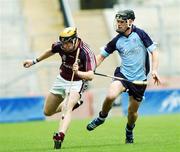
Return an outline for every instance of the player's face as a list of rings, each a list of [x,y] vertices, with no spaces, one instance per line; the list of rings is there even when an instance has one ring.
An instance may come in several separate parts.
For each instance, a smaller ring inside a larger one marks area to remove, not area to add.
[[[69,42],[63,42],[62,45],[62,49],[66,52],[70,52],[74,51],[74,45],[72,41],[67,41]]]
[[[116,20],[117,22],[117,28],[120,33],[122,33],[126,32],[127,28],[128,28],[127,21],[125,20]]]

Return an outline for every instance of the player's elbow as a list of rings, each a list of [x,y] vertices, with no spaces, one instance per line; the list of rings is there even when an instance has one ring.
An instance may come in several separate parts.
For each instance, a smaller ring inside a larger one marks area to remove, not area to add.
[[[87,80],[90,81],[92,81],[94,78],[94,72],[93,71],[89,71],[88,74]]]
[[[89,77],[88,81],[92,81],[94,77],[92,76],[90,77]]]

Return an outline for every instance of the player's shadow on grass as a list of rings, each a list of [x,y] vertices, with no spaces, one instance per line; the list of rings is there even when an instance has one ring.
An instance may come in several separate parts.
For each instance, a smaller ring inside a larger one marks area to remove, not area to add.
[[[97,144],[87,145],[71,146],[63,146],[62,144],[62,149],[66,150],[71,149],[89,149],[89,148],[93,150],[94,147],[94,149],[104,147],[102,148],[107,147],[118,147],[122,145],[126,145],[125,144],[119,143],[113,143],[111,144]],[[20,152],[37,151],[39,152],[50,151],[54,150],[53,147],[45,147],[41,148],[43,147],[39,147],[37,148],[34,147],[32,148],[27,149],[29,148],[20,148],[9,150],[11,149],[2,151],[5,152],[13,152],[15,151]]]
[[[116,147],[121,145],[121,143],[113,143],[111,144],[101,144],[87,145],[83,145],[73,146],[69,146],[65,147],[67,146],[62,146],[62,149],[83,149],[81,148],[85,149],[89,148],[87,149],[92,148],[90,149],[94,148],[107,147],[111,146],[112,147]]]

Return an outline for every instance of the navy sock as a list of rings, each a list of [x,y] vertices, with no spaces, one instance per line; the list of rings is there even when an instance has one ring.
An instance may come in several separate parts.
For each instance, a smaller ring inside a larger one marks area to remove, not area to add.
[[[100,118],[104,118],[104,119],[109,115],[107,114],[102,113],[102,111],[101,111],[100,110],[99,115]]]
[[[103,115],[101,110],[99,113],[99,115],[98,119],[104,122],[108,114],[104,115],[104,113]]]
[[[131,136],[132,134],[132,132],[135,126],[135,124],[131,126],[130,127],[127,123],[126,128],[126,136]]]

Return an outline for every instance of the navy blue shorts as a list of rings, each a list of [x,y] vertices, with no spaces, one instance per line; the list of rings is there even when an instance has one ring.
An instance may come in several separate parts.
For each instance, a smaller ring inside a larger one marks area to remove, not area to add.
[[[133,96],[135,100],[138,100],[136,101],[141,102],[143,98],[145,90],[146,90],[147,85],[137,85],[130,82],[120,80],[118,81],[121,81],[122,85],[126,88],[127,93],[128,91],[129,96]],[[120,71],[120,67],[117,67],[114,73],[114,76],[119,77],[126,79],[127,79]]]

